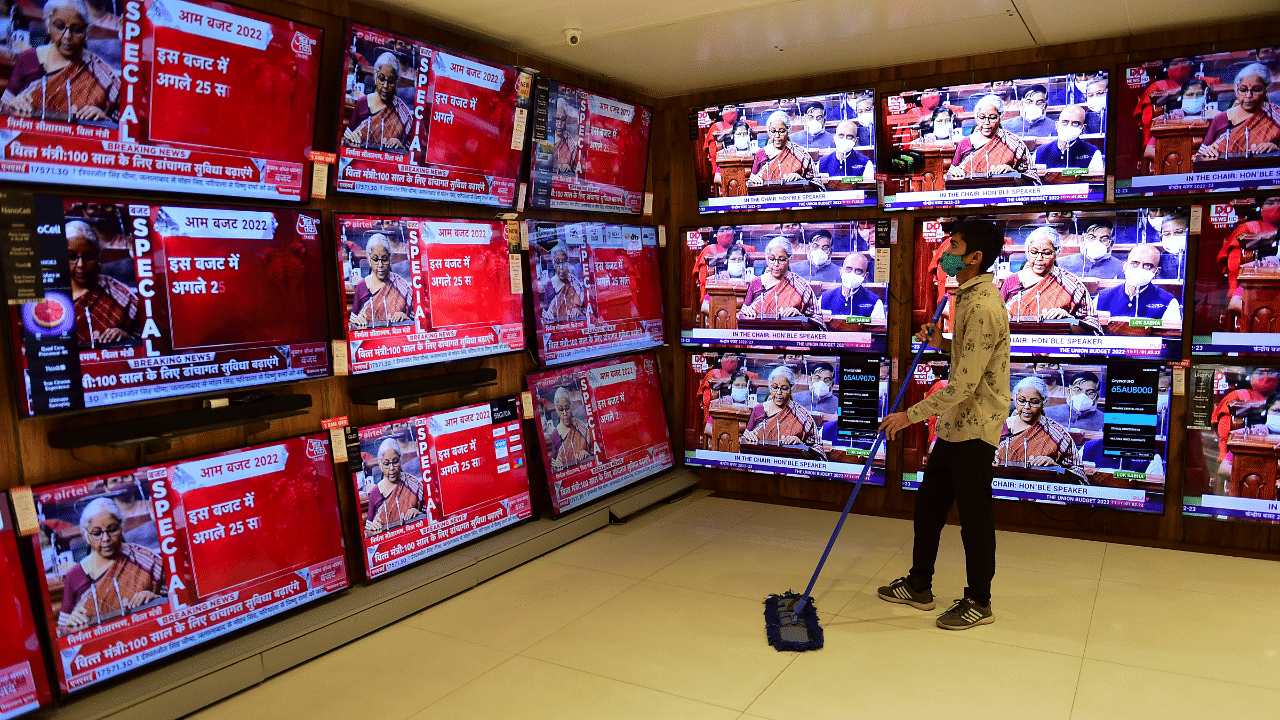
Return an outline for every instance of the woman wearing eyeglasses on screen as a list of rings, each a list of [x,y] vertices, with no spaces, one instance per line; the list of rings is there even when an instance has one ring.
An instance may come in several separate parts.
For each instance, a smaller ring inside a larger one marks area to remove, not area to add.
[[[1272,153],[1280,149],[1280,109],[1268,101],[1268,93],[1272,80],[1271,71],[1262,63],[1253,63],[1243,68],[1237,75],[1235,81],[1236,102],[1230,109],[1215,116],[1210,122],[1203,142],[1195,157],[1202,160],[1213,159],[1239,153]]]
[[[82,539],[89,548],[89,553],[64,574],[61,609],[57,621],[59,635],[65,635],[104,621],[117,619],[161,597],[164,592],[164,575],[160,555],[151,549],[126,541],[124,537],[125,516],[119,504],[107,497],[98,497],[88,503],[82,511],[79,524]]]
[[[1083,478],[1083,470],[1076,445],[1070,433],[1058,423],[1043,413],[1048,392],[1042,380],[1033,376],[1021,379],[1013,388],[1013,410],[1002,428],[1000,444],[995,454],[995,465],[1019,468],[1060,468],[1068,475]]]
[[[48,0],[43,9],[44,23],[49,35],[49,43],[38,47],[26,49],[15,58],[8,84],[0,100],[5,112],[18,116],[69,121],[97,121],[115,123],[119,110],[120,77],[108,63],[86,48],[91,23],[89,10],[82,0]]]
[[[976,174],[1001,175],[1015,172],[1026,176],[1030,171],[1030,155],[1025,144],[1020,138],[1003,128],[1001,124],[1004,112],[1004,103],[998,95],[988,94],[980,99],[974,108],[975,130],[958,143],[951,165],[947,172],[947,178],[962,179]]]
[[[1101,328],[1087,288],[1083,282],[1073,274],[1058,267],[1056,263],[1060,242],[1058,231],[1047,225],[1030,232],[1025,241],[1026,263],[1022,269],[1006,278],[1000,284],[1000,293],[1005,302],[1012,322],[1033,322],[1041,320],[1075,320],[1093,334],[1101,334]]]

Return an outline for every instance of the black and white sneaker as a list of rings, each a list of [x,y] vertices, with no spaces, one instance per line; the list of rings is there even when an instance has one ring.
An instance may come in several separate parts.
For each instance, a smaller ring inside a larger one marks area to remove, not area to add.
[[[919,610],[926,611],[935,609],[935,600],[931,591],[919,592],[910,587],[906,577],[895,580],[889,586],[883,586],[878,589],[878,596],[882,599],[889,602],[908,605]]]
[[[947,611],[938,617],[936,623],[939,628],[950,630],[964,630],[980,625],[993,623],[994,619],[990,604],[984,606],[969,598],[965,597],[957,600]]]

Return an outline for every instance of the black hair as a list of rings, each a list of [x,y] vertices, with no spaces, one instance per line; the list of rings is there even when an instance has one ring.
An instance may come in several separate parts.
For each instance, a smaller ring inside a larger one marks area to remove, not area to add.
[[[815,100],[811,100],[803,103],[800,108],[801,114],[806,114],[815,107],[821,110],[825,113],[825,106],[823,102]]]
[[[931,115],[931,122],[935,122],[939,115],[944,114],[950,115],[954,123],[955,113],[947,104],[941,104],[935,108]]]
[[[745,259],[747,257],[747,253],[743,245],[735,242],[727,249],[726,254],[726,259],[733,255],[735,251],[740,251]]]
[[[1048,91],[1045,85],[1039,84],[1035,84],[1026,89],[1022,94],[1021,98],[1025,99],[1027,95],[1038,92],[1046,96],[1047,100]]]
[[[1099,376],[1091,371],[1083,371],[1073,376],[1069,384],[1073,384],[1079,381],[1093,382],[1100,390],[1102,385]]]
[[[967,219],[959,222],[952,226],[950,233],[954,237],[959,235],[965,246],[966,255],[975,251],[982,251],[980,270],[986,270],[998,260],[1004,244],[1004,236],[995,223],[989,220]]]
[[[831,371],[834,377],[835,371],[834,366],[829,363],[825,362],[821,362],[814,366],[810,372],[811,376],[819,371],[825,370]]]
[[[748,389],[750,385],[750,378],[743,370],[738,370],[731,373],[729,384],[730,386],[740,377],[747,381]]]
[[[1114,223],[1110,220],[1106,218],[1092,218],[1087,220],[1086,230],[1096,227],[1104,228],[1110,230],[1114,233]]]
[[[819,237],[825,237],[829,239],[833,239],[833,235],[831,231],[824,228],[817,228],[808,237],[808,241],[811,242]]]

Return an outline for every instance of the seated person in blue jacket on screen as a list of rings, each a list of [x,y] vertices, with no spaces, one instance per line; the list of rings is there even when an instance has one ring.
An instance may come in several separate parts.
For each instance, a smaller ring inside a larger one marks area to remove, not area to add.
[[[1090,221],[1082,238],[1081,252],[1060,258],[1057,265],[1083,279],[1111,280],[1122,278],[1124,262],[1111,254],[1115,238],[1114,224],[1109,219],[1099,218]]]
[[[1101,386],[1100,378],[1093,372],[1085,371],[1075,376],[1067,390],[1067,403],[1050,407],[1044,412],[1048,417],[1069,430],[1076,429],[1090,431],[1103,431],[1104,413],[1097,405]]]
[[[1160,265],[1161,251],[1152,244],[1139,244],[1131,250],[1123,268],[1125,282],[1100,292],[1097,297],[1097,312],[1109,312],[1112,317],[1163,319],[1164,324],[1181,324],[1182,316],[1179,302],[1175,296],[1153,283]]]
[[[794,394],[794,401],[805,409],[819,413],[834,415],[838,413],[839,402],[836,396],[834,383],[835,369],[830,363],[818,363],[811,372],[809,378],[809,389],[805,391],[799,391]]]
[[[1019,117],[1015,118],[1002,125],[1008,132],[1025,137],[1048,137],[1056,134],[1054,121],[1047,116],[1047,89],[1042,85],[1036,84],[1027,89],[1022,97]]]
[[[792,263],[790,268],[792,272],[809,282],[835,283],[840,281],[840,270],[831,261],[831,256],[834,244],[831,232],[825,229],[817,229],[812,232],[808,239],[809,249],[807,259]]]
[[[802,108],[804,129],[791,134],[789,138],[790,142],[801,148],[812,149],[827,149],[835,147],[835,142],[832,134],[826,131],[826,115],[824,103],[818,101],[805,102]]]
[[[1086,125],[1087,110],[1081,106],[1069,106],[1062,110],[1056,123],[1057,137],[1056,141],[1042,146],[1036,150],[1034,163],[1038,166],[1045,166],[1047,170],[1085,169],[1089,175],[1099,175],[1104,173],[1104,160],[1098,148],[1080,137]]]
[[[856,316],[877,319],[885,319],[885,311],[882,299],[865,287],[864,283],[869,279],[871,272],[869,259],[864,254],[852,253],[847,255],[840,270],[841,286],[827,291],[820,297],[820,308],[836,317]]]
[[[874,176],[874,164],[870,158],[855,149],[859,129],[855,121],[845,120],[837,125],[835,137],[835,151],[822,157],[818,164],[818,171],[831,177],[859,177],[868,179]]]

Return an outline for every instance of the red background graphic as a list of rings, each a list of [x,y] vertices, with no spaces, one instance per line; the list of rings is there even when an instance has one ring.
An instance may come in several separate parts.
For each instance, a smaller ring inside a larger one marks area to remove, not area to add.
[[[15,686],[13,694],[0,693],[0,716],[38,698],[42,705],[52,701],[32,608],[29,602],[28,589],[8,507],[8,499],[0,492],[0,555],[3,559],[3,566],[0,570],[0,687]]]
[[[470,245],[439,243],[423,244],[423,268],[427,273],[423,284],[430,299],[430,325],[435,329],[466,325],[519,324],[523,322],[523,295],[511,294],[510,265],[504,229],[496,229],[489,245]],[[462,259],[470,256],[470,267],[430,269],[428,259]],[[468,276],[472,278],[472,285],[437,287],[432,284],[432,278],[446,276]]]

